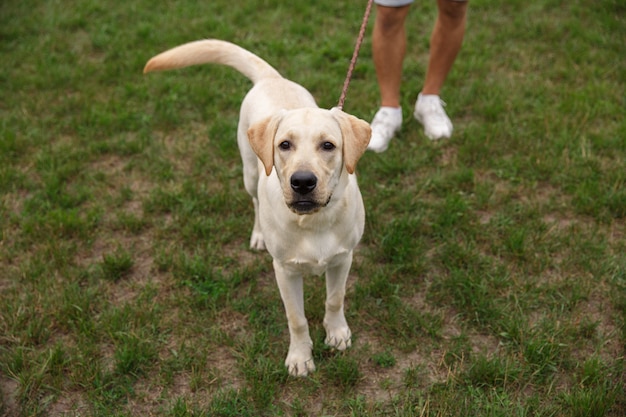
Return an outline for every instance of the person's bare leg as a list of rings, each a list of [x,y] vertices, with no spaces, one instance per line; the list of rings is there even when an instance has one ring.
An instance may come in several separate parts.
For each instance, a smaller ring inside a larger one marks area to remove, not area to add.
[[[411,6],[389,7],[377,5],[372,38],[372,52],[381,98],[381,106],[388,107],[400,107],[400,88],[402,76],[402,68],[406,47],[405,20]]]
[[[422,91],[418,96],[415,106],[414,116],[424,127],[424,134],[432,140],[451,137],[453,130],[453,124],[444,109],[445,103],[440,99],[439,94],[459,52],[462,44],[465,31],[467,6],[468,1],[437,0],[438,8],[438,13],[434,28],[431,36],[429,61],[424,84]]]
[[[431,35],[429,61],[424,84],[421,94],[428,95],[438,95],[453,64],[461,48],[465,32],[468,1],[437,0],[438,6],[438,14],[433,31]]]

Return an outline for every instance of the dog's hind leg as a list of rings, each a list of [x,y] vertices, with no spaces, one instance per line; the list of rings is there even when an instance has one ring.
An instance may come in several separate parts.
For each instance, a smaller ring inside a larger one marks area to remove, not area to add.
[[[265,250],[265,243],[264,239],[263,234],[260,227],[259,212],[259,205],[258,198],[253,197],[254,213],[254,224],[253,229],[250,240],[250,246],[252,249],[261,250]]]
[[[254,224],[250,239],[250,248],[258,250],[266,250],[263,234],[260,226],[259,211],[258,190],[259,174],[260,170],[258,158],[249,145],[246,129],[240,125],[238,128],[238,145],[240,150],[243,166],[243,172],[244,186],[249,195],[251,196],[254,208]]]

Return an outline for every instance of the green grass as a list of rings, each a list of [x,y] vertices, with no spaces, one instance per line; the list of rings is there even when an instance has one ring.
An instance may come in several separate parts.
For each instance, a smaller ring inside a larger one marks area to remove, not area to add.
[[[143,65],[151,56],[177,44],[206,37],[229,39],[259,54],[288,77],[308,87],[322,107],[336,106],[366,3],[327,1],[291,3],[276,1],[147,2],[25,1],[0,4],[0,416],[323,416],[623,416],[626,412],[626,121],[626,8],[619,0],[557,2],[549,0],[500,4],[472,0],[465,44],[442,93],[456,128],[452,139],[432,144],[409,113],[423,80],[436,2],[416,2],[409,18],[409,44],[402,95],[406,125],[384,154],[365,153],[357,168],[367,212],[365,235],[357,250],[349,282],[346,313],[354,335],[352,349],[338,354],[323,346],[324,284],[319,276],[306,279],[306,302],[318,372],[305,379],[289,378],[283,364],[289,342],[286,322],[268,254],[248,250],[253,210],[243,185],[235,135],[239,104],[250,83],[230,69],[210,66],[142,76]],[[379,100],[368,32],[343,109],[370,121]]]

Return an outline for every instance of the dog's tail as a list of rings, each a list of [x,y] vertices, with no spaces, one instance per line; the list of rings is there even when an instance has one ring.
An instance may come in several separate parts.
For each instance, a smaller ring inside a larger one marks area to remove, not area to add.
[[[151,58],[144,67],[144,74],[149,72],[180,68],[199,64],[214,63],[232,67],[247,77],[255,84],[262,79],[282,77],[278,71],[265,61],[251,52],[230,42],[219,40],[209,39],[191,42],[173,48]]]

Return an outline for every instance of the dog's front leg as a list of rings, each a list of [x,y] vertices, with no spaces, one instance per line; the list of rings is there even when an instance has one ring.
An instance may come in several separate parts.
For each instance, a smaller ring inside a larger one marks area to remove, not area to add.
[[[286,313],[290,335],[290,342],[289,351],[285,363],[291,376],[307,376],[309,372],[313,372],[315,367],[312,355],[312,348],[313,344],[309,334],[308,322],[305,316],[304,306],[303,285],[303,278],[301,274],[282,264],[274,260],[273,264],[277,282]]]
[[[326,336],[325,343],[330,346],[339,350],[344,350],[351,346],[351,333],[344,315],[344,308],[345,288],[352,262],[352,250],[349,253],[340,255],[327,270],[326,275],[326,280],[327,296],[325,309],[324,326],[326,330]]]

